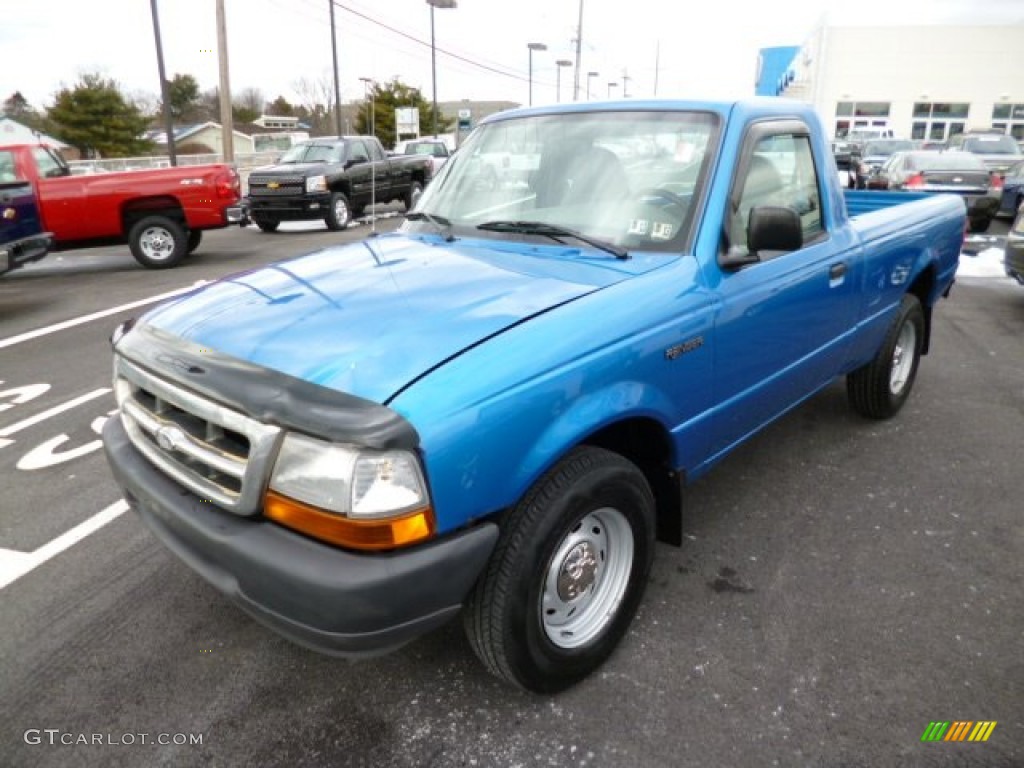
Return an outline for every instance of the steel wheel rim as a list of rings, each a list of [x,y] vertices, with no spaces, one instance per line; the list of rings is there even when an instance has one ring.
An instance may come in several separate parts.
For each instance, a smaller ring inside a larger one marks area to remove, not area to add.
[[[174,249],[174,238],[167,229],[157,226],[152,226],[145,229],[139,241],[140,248],[147,258],[154,261],[163,261],[172,257]]]
[[[916,330],[912,322],[906,321],[900,329],[893,352],[890,379],[890,393],[897,396],[901,394],[908,382],[913,368],[914,352],[916,348]]]
[[[587,514],[560,542],[546,569],[539,608],[542,626],[549,641],[561,649],[574,649],[589,643],[602,633],[615,616],[628,587],[634,554],[633,532],[626,517],[617,509],[606,507]]]
[[[337,222],[343,226],[347,224],[348,218],[348,208],[345,201],[339,197],[334,204],[334,215]]]

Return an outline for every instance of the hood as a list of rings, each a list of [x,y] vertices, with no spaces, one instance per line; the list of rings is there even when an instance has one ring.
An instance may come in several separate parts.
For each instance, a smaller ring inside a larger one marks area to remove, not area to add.
[[[481,240],[447,243],[434,236],[391,235],[326,250],[224,279],[146,314],[144,322],[202,346],[313,383],[383,403],[414,379],[471,346],[543,311],[673,260],[664,253],[622,261],[578,249]]]
[[[338,164],[322,162],[281,164],[253,169],[250,176],[270,176],[287,175],[304,177],[334,172]]]

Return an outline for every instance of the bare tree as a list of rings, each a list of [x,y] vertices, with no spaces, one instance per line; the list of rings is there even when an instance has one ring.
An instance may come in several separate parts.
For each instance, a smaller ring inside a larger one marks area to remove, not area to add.
[[[262,91],[257,88],[248,87],[242,89],[234,94],[233,105],[255,113],[257,117],[265,112],[266,99]]]

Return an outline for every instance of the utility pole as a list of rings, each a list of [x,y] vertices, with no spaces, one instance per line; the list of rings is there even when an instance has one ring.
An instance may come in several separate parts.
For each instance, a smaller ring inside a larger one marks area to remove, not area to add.
[[[653,96],[657,98],[660,70],[660,40],[658,40],[656,45],[655,66],[655,76],[654,81]]]
[[[583,14],[584,0],[579,0],[579,7],[577,31],[576,35],[574,84],[574,101],[578,101],[579,97],[580,83],[580,71],[581,55]]]
[[[159,74],[161,86],[162,113],[164,118],[170,164],[176,166],[176,154],[173,131],[173,123],[170,105],[169,93],[169,84],[166,77],[156,0],[151,0],[151,11],[155,40]]]
[[[218,42],[220,112],[222,129],[223,161],[229,163],[234,161],[232,99],[229,78],[229,74],[226,23],[224,0],[217,0],[216,5],[217,36]]]
[[[340,96],[340,92],[335,20],[334,0],[328,0],[330,13],[331,36],[333,65],[334,87],[335,102],[336,132],[339,137],[343,135]]]

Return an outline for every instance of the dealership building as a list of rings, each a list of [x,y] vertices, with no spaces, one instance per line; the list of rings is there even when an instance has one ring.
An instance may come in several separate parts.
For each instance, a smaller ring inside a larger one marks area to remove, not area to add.
[[[977,24],[965,19],[943,23],[921,24],[907,23],[876,26],[842,21],[833,15],[826,16],[799,47],[763,49],[758,73],[757,93],[803,100],[815,106],[831,135],[840,137],[856,127],[890,127],[896,137],[940,141],[970,129],[994,129],[1024,141],[1024,2],[1019,10]],[[779,57],[791,55],[788,67],[780,67]]]

